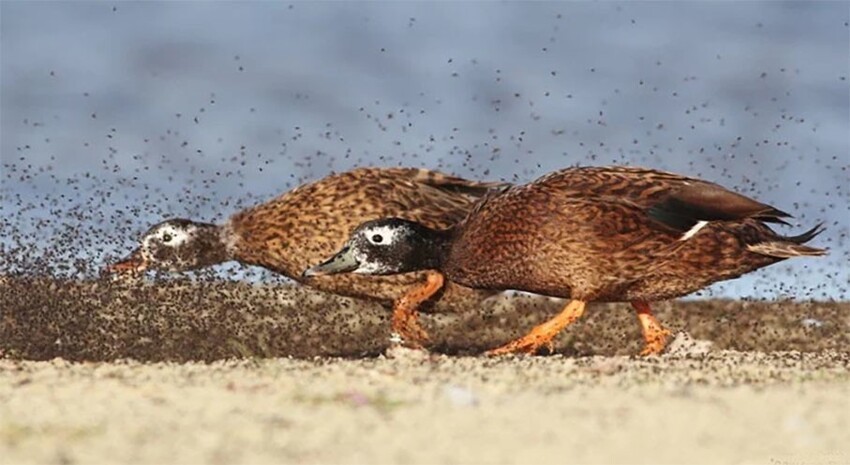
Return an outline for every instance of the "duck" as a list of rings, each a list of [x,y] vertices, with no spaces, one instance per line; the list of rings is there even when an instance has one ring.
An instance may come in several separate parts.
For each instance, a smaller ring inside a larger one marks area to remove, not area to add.
[[[446,228],[463,219],[479,199],[492,190],[505,188],[504,182],[479,182],[420,168],[390,167],[363,167],[329,176],[300,186],[266,202],[235,213],[221,225],[180,218],[167,219],[152,226],[142,235],[137,248],[124,258],[106,267],[104,271],[114,274],[137,274],[147,270],[179,272],[204,268],[230,261],[262,267],[322,291],[377,302],[387,307],[393,306],[392,325],[394,341],[410,347],[421,348],[428,336],[419,323],[417,313],[406,311],[410,306],[406,302],[396,303],[395,298],[409,294],[412,289],[432,285],[421,272],[381,277],[341,275],[304,280],[301,273],[304,268],[339,249],[356,226],[366,221],[386,217],[399,217],[435,228]],[[430,301],[432,312],[454,312],[475,304],[492,295],[492,291],[474,290],[454,284],[441,285],[440,295]]]
[[[525,291],[569,300],[562,311],[521,337],[489,351],[488,355],[533,354],[545,347],[552,351],[554,337],[583,315],[588,302],[629,302],[636,312],[645,343],[641,355],[662,354],[671,333],[652,314],[651,303],[685,296],[718,281],[728,280],[789,258],[825,255],[827,250],[804,245],[823,231],[822,223],[797,236],[781,236],[770,225],[787,225],[790,214],[708,181],[654,169],[625,166],[578,166],[556,171],[525,185],[507,187],[484,195],[461,222],[441,229],[403,218],[385,218],[362,223],[338,252],[304,271],[303,276],[315,278],[343,273],[383,276],[424,270],[429,284],[401,299],[408,305],[427,301],[423,290],[435,291],[445,281],[476,289]]]

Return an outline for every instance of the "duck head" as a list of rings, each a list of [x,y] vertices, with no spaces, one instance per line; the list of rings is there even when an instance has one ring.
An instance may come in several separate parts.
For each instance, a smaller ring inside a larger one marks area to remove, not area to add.
[[[336,254],[325,261],[307,269],[302,273],[302,278],[343,273],[353,273],[371,275],[389,275],[429,269],[438,269],[442,264],[448,241],[446,232],[437,231],[415,222],[396,218],[388,218],[364,222],[354,230],[345,244]]]
[[[124,259],[107,267],[105,271],[114,273],[140,272],[150,269],[177,272],[202,268],[227,261],[227,251],[221,236],[221,228],[213,224],[195,222],[183,219],[170,219],[152,226],[141,238],[139,247]]]

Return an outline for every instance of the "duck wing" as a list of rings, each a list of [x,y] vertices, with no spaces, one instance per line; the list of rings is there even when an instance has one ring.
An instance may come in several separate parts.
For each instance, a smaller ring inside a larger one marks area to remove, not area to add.
[[[643,168],[613,166],[609,167],[580,167],[567,169],[560,172],[560,183],[573,195],[592,197],[612,197],[627,200],[645,209],[650,217],[660,223],[681,232],[689,231],[702,222],[753,219],[770,223],[788,224],[783,218],[791,218],[790,214],[710,182],[669,172]]]
[[[499,191],[511,186],[511,183],[501,182],[488,182],[474,181],[445,174],[441,172],[418,168],[390,168],[385,171],[395,171],[399,177],[407,177],[413,182],[429,186],[442,191],[459,194],[464,194],[473,197],[479,198],[487,195],[494,191]]]
[[[684,182],[676,186],[671,186],[669,190],[655,199],[647,210],[649,216],[659,222],[678,230],[686,231],[692,228],[700,222],[719,221],[729,221],[751,219],[772,223],[789,224],[783,219],[791,217],[790,214],[773,207],[709,182],[698,181],[696,182]]]
[[[451,227],[463,220],[475,207],[489,198],[509,188],[512,184],[501,182],[482,182],[469,180],[430,170],[414,168],[383,168],[380,182],[373,188],[378,190],[386,205],[394,207],[393,215],[442,229]]]

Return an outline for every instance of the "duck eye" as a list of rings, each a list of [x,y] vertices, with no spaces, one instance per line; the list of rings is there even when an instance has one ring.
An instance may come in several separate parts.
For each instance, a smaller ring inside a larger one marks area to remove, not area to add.
[[[167,243],[171,241],[172,239],[172,235],[168,233],[164,233],[162,237],[162,241],[165,243]]]
[[[383,237],[379,234],[376,234],[372,236],[372,242],[376,243],[380,243],[383,241]]]

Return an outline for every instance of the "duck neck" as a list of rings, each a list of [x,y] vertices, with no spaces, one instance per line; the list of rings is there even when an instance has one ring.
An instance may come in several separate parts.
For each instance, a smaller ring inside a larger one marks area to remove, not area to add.
[[[201,268],[211,266],[232,260],[232,257],[228,246],[226,228],[215,224],[205,223],[194,223],[197,228],[192,246],[196,248],[193,254],[197,261],[196,267]]]
[[[419,257],[415,260],[418,264],[417,268],[422,269],[426,269],[441,270],[448,257],[451,246],[452,230],[437,230],[429,228],[423,226],[419,236],[421,242],[416,248],[419,252]]]

